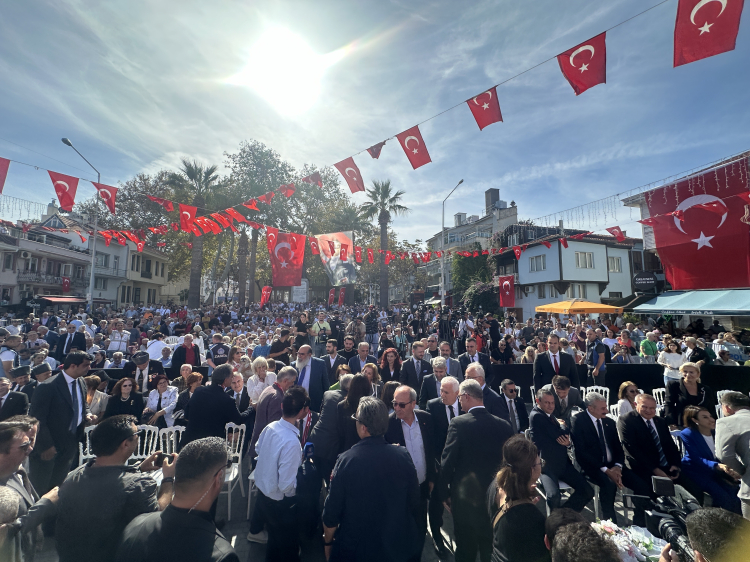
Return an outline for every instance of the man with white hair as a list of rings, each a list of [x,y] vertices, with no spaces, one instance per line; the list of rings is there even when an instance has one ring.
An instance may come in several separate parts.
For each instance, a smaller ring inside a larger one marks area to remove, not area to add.
[[[436,398],[440,396],[440,388],[442,379],[447,375],[447,361],[442,357],[436,357],[431,359],[430,363],[432,367],[433,373],[425,376],[422,382],[419,397],[419,407],[424,410],[428,401]]]
[[[484,367],[480,363],[476,362],[468,365],[464,374],[465,379],[471,379],[476,380],[482,389],[483,393],[483,400],[484,406],[490,414],[510,422],[507,414],[502,404],[502,400],[497,393],[486,384]]]

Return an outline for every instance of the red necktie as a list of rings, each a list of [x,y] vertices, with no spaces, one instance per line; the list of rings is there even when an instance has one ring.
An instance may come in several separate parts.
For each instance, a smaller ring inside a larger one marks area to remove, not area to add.
[[[553,364],[556,374],[560,375],[559,374],[559,367],[556,356],[555,354],[552,355],[553,359]]]

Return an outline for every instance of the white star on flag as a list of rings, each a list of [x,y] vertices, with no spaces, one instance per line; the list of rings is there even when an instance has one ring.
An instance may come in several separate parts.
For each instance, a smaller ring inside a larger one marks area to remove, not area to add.
[[[485,110],[489,108],[489,104],[488,103],[484,103],[482,107],[483,107],[484,111]]]
[[[288,264],[288,263],[282,260],[280,265],[281,265],[282,268],[286,268]]]
[[[703,26],[699,28],[701,33],[699,34],[702,35],[703,33],[710,32],[710,27],[714,24],[709,24],[707,21]]]
[[[588,70],[588,66],[590,65],[584,63],[580,68],[581,72]]]
[[[700,248],[705,247],[714,248],[709,241],[716,236],[705,236],[703,232],[701,231],[699,238],[691,240],[697,243],[698,245],[697,249],[702,249]]]
[[[417,150],[416,148],[411,151],[415,154],[419,153],[418,152],[418,148]]]

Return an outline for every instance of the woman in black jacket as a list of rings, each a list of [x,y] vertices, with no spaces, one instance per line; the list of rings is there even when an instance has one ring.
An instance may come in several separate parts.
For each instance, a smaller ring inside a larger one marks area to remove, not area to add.
[[[126,414],[135,416],[139,420],[141,420],[144,408],[144,404],[142,395],[135,380],[129,377],[126,377],[119,380],[115,385],[112,391],[112,395],[108,401],[107,407],[104,414],[103,419],[116,415]]]
[[[356,422],[352,417],[356,412],[361,398],[365,396],[372,396],[372,391],[371,384],[366,376],[361,374],[356,374],[353,378],[346,398],[337,404],[337,422],[339,437],[339,453],[343,453],[349,449],[355,444],[361,440],[356,429]]]
[[[692,362],[682,363],[680,369],[681,379],[668,382],[666,389],[665,417],[672,430],[682,426],[685,407],[690,405],[706,408],[715,418],[715,395],[711,388],[700,382],[700,367]]]
[[[688,349],[684,351],[684,356],[687,362],[704,364],[706,362],[710,362],[710,359],[706,351],[700,346],[695,338],[689,337],[684,339],[684,341]]]

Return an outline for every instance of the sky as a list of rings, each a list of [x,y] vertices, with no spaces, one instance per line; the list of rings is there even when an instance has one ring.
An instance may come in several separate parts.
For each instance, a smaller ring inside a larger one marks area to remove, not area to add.
[[[142,172],[177,169],[182,156],[224,168],[224,154],[236,152],[242,140],[261,140],[295,167],[331,165],[458,104],[462,105],[419,126],[433,162],[413,171],[396,139],[388,141],[377,161],[365,153],[354,156],[366,183],[385,179],[406,192],[403,202],[412,212],[392,222],[399,238],[425,240],[440,230],[441,202],[461,178],[464,182],[446,204],[446,225],[456,212],[482,215],[486,188],[499,188],[501,199],[517,203],[520,218],[536,218],[639,187],[750,148],[750,114],[748,110],[750,33],[747,13],[734,51],[673,69],[672,64],[674,23],[678,0],[671,0],[607,33],[607,82],[576,96],[554,59],[497,88],[504,121],[480,131],[463,101],[548,59],[657,4],[659,0],[566,0],[452,2],[447,0],[333,1],[145,1],[43,0],[6,3],[0,25],[0,156],[92,180],[96,174],[60,139],[66,136],[101,171],[103,183],[114,185]],[[46,203],[55,195],[45,171],[12,163],[3,194]],[[608,219],[633,235],[641,235],[633,213]],[[80,182],[78,199],[93,195],[92,184]],[[365,195],[348,195],[361,204]]]

